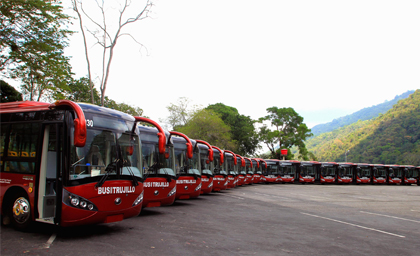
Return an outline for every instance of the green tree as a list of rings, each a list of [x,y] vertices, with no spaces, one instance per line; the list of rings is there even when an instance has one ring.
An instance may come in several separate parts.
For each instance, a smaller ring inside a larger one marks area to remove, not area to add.
[[[22,101],[22,94],[18,92],[15,88],[11,86],[6,82],[2,80],[0,80],[0,102],[4,103],[5,102],[11,102],[18,101]]]
[[[186,134],[189,137],[193,139],[200,139],[206,141],[211,145],[219,147],[223,149],[227,149],[231,150],[236,148],[236,142],[232,139],[230,134],[231,128],[225,124],[218,114],[213,111],[207,109],[203,109],[196,112],[188,122],[183,126],[177,127],[176,131]]]
[[[96,88],[90,89],[89,80],[88,78],[81,78],[77,80],[72,80],[69,84],[70,93],[69,98],[70,100],[78,102],[87,102],[92,103],[91,101],[92,93],[90,92],[93,92],[94,101],[93,104],[100,105],[100,97],[98,92]]]
[[[304,141],[309,137],[312,136],[311,131],[303,122],[303,118],[292,108],[282,108],[272,107],[267,109],[268,115],[264,117],[260,118],[260,122],[269,121],[274,130],[272,130],[264,124],[260,129],[259,135],[261,140],[267,145],[271,152],[273,157],[280,159],[280,148],[290,148],[293,146],[297,146],[303,159],[308,159],[307,152]]]
[[[34,0],[30,1],[18,0],[0,1],[0,71],[10,70],[10,78],[22,79],[22,92],[31,100],[40,100],[43,95],[47,97],[63,98],[66,90],[68,91],[67,82],[71,75],[69,60],[64,54],[64,48],[68,45],[67,36],[72,33],[64,27],[70,22],[69,17],[62,12],[62,7],[60,1],[48,0]]]
[[[189,121],[199,109],[199,106],[195,105],[191,106],[191,100],[185,97],[179,97],[176,103],[171,103],[166,107],[169,113],[169,116],[164,120],[159,120],[162,122],[166,124],[167,124],[169,130],[176,130],[178,126],[179,127],[186,125]]]
[[[236,149],[232,149],[234,152],[243,156],[249,156],[254,155],[259,146],[259,142],[258,135],[255,129],[254,125],[254,121],[248,116],[241,115],[236,108],[224,105],[225,104],[220,103],[210,105],[206,108],[215,112],[219,114],[224,123],[231,127],[231,131],[232,139],[236,141],[237,145]]]

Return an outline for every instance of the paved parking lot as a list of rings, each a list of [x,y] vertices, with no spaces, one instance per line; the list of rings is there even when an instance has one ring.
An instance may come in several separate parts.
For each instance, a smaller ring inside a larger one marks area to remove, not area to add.
[[[68,228],[60,228],[38,223],[26,232],[15,231],[12,227],[1,227],[1,255],[322,255],[419,255],[420,247],[420,186],[326,185],[259,185],[246,186],[202,196],[197,199],[177,201],[173,206],[144,209],[140,216],[117,223]]]

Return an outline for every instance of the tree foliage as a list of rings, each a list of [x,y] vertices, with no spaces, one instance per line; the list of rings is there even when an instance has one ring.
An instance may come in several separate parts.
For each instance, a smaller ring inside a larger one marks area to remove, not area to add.
[[[203,109],[196,112],[192,117],[185,125],[176,127],[178,128],[175,130],[185,134],[189,137],[193,139],[200,139],[206,141],[210,144],[225,149],[231,150],[236,147],[236,143],[231,137],[231,128],[226,124],[223,121],[218,114],[213,111],[207,109]]]
[[[171,103],[166,107],[169,113],[169,116],[164,120],[160,120],[165,123],[169,126],[168,129],[171,130],[176,130],[178,126],[179,127],[186,125],[189,121],[196,113],[199,109],[199,106],[195,105],[191,105],[191,100],[185,97],[179,97],[176,103]]]
[[[272,157],[280,159],[280,149],[285,148],[290,148],[293,146],[297,146],[303,159],[307,159],[308,152],[304,143],[306,139],[312,135],[310,129],[303,122],[303,118],[292,108],[282,108],[272,107],[267,109],[268,115],[264,117],[260,118],[260,122],[269,121],[271,126],[275,128],[272,131],[265,123],[260,129],[259,135],[262,142],[266,144],[272,154]]]
[[[68,45],[67,40],[67,36],[72,32],[64,28],[70,21],[69,17],[62,12],[62,7],[60,1],[48,0],[34,0],[30,1],[20,0],[0,1],[0,70],[4,73],[6,69],[11,78],[20,79],[22,82],[22,91],[29,100],[40,100],[43,96],[60,98],[67,89],[67,81],[71,75],[69,60],[64,54],[64,48]]]
[[[243,156],[249,156],[254,155],[259,146],[258,134],[257,133],[254,126],[254,121],[248,116],[241,115],[236,108],[228,106],[221,103],[214,104],[210,105],[205,109],[211,110],[219,114],[224,123],[228,125],[231,129],[231,135],[233,140],[236,141],[236,148],[231,148],[232,151]]]
[[[2,80],[0,80],[0,102],[4,103],[5,102],[11,102],[18,101],[22,101],[22,94],[18,92],[15,88],[9,85],[9,84]]]

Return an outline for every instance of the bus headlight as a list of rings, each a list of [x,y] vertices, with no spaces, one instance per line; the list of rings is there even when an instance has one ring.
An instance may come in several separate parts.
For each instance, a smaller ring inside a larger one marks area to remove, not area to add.
[[[200,181],[200,184],[196,187],[194,191],[196,192],[197,191],[201,189],[202,184]]]
[[[142,192],[136,199],[133,203],[132,205],[133,207],[138,205],[139,204],[143,201],[144,193],[144,191],[142,191]]]
[[[94,204],[88,200],[84,198],[77,195],[71,193],[65,189],[63,189],[63,195],[62,199],[63,203],[67,205],[75,208],[93,211],[98,211],[97,207]]]
[[[208,187],[209,188],[213,187],[213,182],[212,180]]]
[[[167,197],[169,197],[173,196],[176,192],[176,186],[168,193]]]

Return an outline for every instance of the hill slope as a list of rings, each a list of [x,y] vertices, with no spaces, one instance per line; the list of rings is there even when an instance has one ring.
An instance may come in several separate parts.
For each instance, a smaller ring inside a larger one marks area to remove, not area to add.
[[[410,95],[415,91],[409,91],[397,96],[392,100],[370,107],[362,109],[350,115],[349,115],[335,119],[331,122],[317,125],[311,128],[311,132],[316,136],[322,133],[329,132],[344,126],[349,125],[358,121],[358,120],[362,120],[362,121],[371,119],[377,117],[380,113],[384,114],[396,104],[399,100],[404,99]]]
[[[420,165],[420,90],[417,90],[407,98],[399,101],[394,107],[384,114],[372,120],[360,121],[333,131],[321,134],[308,140],[306,145],[308,150],[313,152],[319,161],[344,161],[346,150],[350,150],[347,156],[347,160],[353,162],[360,162],[390,164],[407,164]]]

